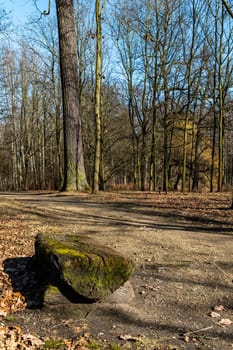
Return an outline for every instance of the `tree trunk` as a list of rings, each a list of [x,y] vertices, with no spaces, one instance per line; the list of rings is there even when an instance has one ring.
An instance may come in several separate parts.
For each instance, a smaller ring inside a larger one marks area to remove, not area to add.
[[[183,160],[182,177],[182,192],[184,193],[186,190],[186,174],[187,156],[187,150],[188,132],[188,124],[189,118],[188,114],[189,112],[187,110],[187,114],[185,118],[184,125],[184,133],[183,150]]]
[[[83,190],[88,187],[84,165],[80,115],[79,104],[77,57],[77,48],[74,18],[74,9],[73,0],[56,0],[58,26],[59,42],[60,64],[62,91],[63,106],[64,140],[64,181],[62,190],[69,191]]]
[[[222,44],[223,46],[224,24],[224,9],[222,4],[221,22],[220,43],[219,42],[220,47],[219,48],[219,69],[218,71],[219,87],[218,91],[219,95],[219,122],[218,120],[219,126],[219,146],[218,150],[219,152],[218,173],[218,192],[222,192],[223,187],[224,167],[223,151],[224,149],[224,137],[223,132],[224,134],[223,125],[223,120],[224,116],[223,111],[223,82],[222,84],[223,76],[223,49]]]
[[[94,170],[93,185],[92,192],[96,194],[99,190],[100,165],[101,149],[101,120],[100,111],[101,105],[100,107],[101,97],[101,87],[102,65],[102,44],[101,23],[101,19],[100,0],[96,0],[96,41],[97,39],[96,48],[96,75],[95,98],[95,115],[96,131],[95,129],[96,134],[95,155]]]

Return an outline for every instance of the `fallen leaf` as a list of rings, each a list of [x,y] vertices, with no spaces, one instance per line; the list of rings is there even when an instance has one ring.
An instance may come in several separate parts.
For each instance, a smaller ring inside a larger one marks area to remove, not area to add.
[[[126,334],[124,335],[120,335],[119,338],[120,340],[129,341],[136,341],[140,340],[143,336],[131,336],[130,334]]]
[[[221,319],[218,323],[221,325],[228,326],[232,324],[232,321],[229,319]]]
[[[213,318],[219,318],[222,316],[220,314],[214,311],[210,313],[210,316]]]
[[[1,316],[4,317],[7,315],[7,312],[3,310],[0,310],[0,318]]]
[[[126,335],[120,335],[119,338],[121,340],[125,340],[125,341],[133,339],[131,338],[133,337],[129,334],[124,334]]]
[[[224,310],[224,306],[222,305],[218,305],[214,307],[214,311],[223,311]]]
[[[31,334],[23,334],[22,336],[22,340],[26,345],[31,346],[38,347],[44,345],[44,342],[42,340],[35,336]]]
[[[190,337],[189,336],[185,336],[184,339],[185,342],[188,343],[190,342]]]

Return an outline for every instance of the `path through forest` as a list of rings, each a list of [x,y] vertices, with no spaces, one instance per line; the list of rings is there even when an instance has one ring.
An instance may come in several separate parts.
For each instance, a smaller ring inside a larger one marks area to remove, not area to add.
[[[6,327],[18,325],[23,333],[31,334],[40,339],[68,339],[71,350],[75,339],[82,338],[84,342],[75,349],[83,349],[94,342],[99,349],[113,349],[118,343],[122,349],[220,349],[225,350],[233,347],[233,261],[233,224],[232,211],[228,210],[231,199],[230,194],[192,194],[183,195],[176,193],[165,195],[164,194],[133,192],[106,193],[94,196],[86,193],[77,194],[43,193],[2,193],[0,204],[0,240],[2,265],[7,259],[16,264],[33,255],[34,236],[39,232],[57,231],[86,234],[123,253],[132,256],[136,264],[136,268],[128,284],[113,297],[95,304],[71,304],[62,296],[55,300],[48,296],[42,309],[24,309],[10,315],[0,311],[1,325]],[[6,290],[6,273],[2,266],[0,283],[2,290]]]

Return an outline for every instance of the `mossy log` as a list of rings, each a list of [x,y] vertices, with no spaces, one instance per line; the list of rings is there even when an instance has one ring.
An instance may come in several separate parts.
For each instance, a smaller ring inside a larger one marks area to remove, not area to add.
[[[102,246],[88,237],[76,235],[49,233],[51,234],[40,234],[36,237],[35,244],[35,253],[37,261],[48,278],[51,284],[59,287],[64,290],[69,290],[71,294],[91,301],[95,301],[103,298],[109,295],[124,284],[129,278],[134,268],[134,264],[132,260],[121,255],[112,249]]]

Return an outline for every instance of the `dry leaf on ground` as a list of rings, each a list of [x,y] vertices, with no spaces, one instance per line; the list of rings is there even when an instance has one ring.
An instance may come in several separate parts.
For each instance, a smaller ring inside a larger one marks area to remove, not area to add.
[[[221,324],[219,325],[228,326],[232,324],[232,321],[229,319],[222,319],[217,323]]]

